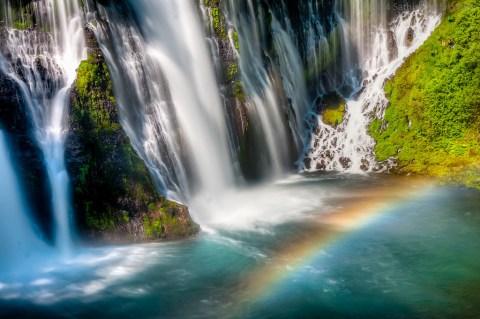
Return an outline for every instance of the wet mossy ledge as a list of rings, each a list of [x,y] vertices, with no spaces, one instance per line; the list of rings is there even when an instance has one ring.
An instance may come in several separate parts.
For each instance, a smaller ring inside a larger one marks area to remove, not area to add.
[[[343,122],[345,115],[346,111],[345,100],[341,97],[335,94],[330,94],[325,97],[323,101],[324,106],[321,112],[323,122],[326,124],[331,126],[335,128]]]
[[[79,65],[77,78],[70,91],[70,103],[69,132],[66,143],[66,161],[71,180],[75,217],[83,239],[111,243],[124,243],[143,242],[190,237],[199,232],[199,227],[191,218],[187,207],[167,200],[159,194],[145,164],[132,147],[128,137],[120,125],[117,106],[113,93],[109,70],[92,31],[88,27],[85,31],[89,57]]]
[[[385,90],[389,103],[383,120],[377,119],[370,125],[370,132],[376,141],[375,153],[379,161],[396,158],[398,172],[440,177],[449,182],[480,188],[480,7],[480,0],[450,1],[449,11],[445,13],[443,20],[425,43],[413,54],[409,57],[391,80],[386,83]]]

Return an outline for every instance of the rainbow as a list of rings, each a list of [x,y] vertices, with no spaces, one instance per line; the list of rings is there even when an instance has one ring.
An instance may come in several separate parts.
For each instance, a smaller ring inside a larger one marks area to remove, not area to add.
[[[282,283],[298,270],[312,263],[325,249],[375,221],[406,200],[420,196],[430,189],[433,184],[432,180],[413,178],[401,178],[392,184],[377,188],[358,192],[348,198],[348,203],[326,215],[323,215],[316,226],[315,232],[310,236],[290,243],[275,256],[275,261],[249,275],[245,280],[245,289],[236,299],[234,303],[238,309],[230,309],[229,314],[239,313],[245,306],[262,301],[278,289]]]

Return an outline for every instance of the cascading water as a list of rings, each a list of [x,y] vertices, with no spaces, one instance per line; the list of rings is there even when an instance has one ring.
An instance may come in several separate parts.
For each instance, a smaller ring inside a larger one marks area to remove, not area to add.
[[[262,141],[258,148],[263,156],[262,168],[264,175],[278,178],[290,170],[292,160],[303,147],[306,139],[303,119],[309,107],[306,87],[303,75],[302,62],[291,30],[291,26],[287,16],[276,17],[272,11],[267,11],[253,1],[241,2],[233,1],[226,1],[226,5],[230,22],[238,34],[240,50],[239,55],[239,63],[243,88],[246,94],[246,102],[251,124],[257,132],[255,136]],[[283,28],[278,19],[286,20],[287,27]],[[266,45],[270,40],[273,44],[273,50]],[[268,18],[272,19],[270,25],[266,22]]]
[[[27,4],[29,13],[25,14],[21,9],[15,9],[8,0],[2,7],[6,18],[7,34],[6,42],[3,46],[5,50],[0,57],[2,61],[2,71],[19,84],[28,106],[29,112],[33,120],[36,136],[43,152],[52,189],[52,204],[55,217],[55,244],[64,253],[68,252],[71,242],[69,192],[69,182],[64,161],[65,118],[68,102],[68,91],[76,76],[76,69],[85,56],[83,32],[78,2],[73,0],[42,0]],[[21,30],[22,23],[30,28],[26,30]]]
[[[355,172],[376,169],[373,139],[368,136],[368,123],[376,116],[381,117],[385,106],[383,83],[404,60],[411,53],[426,39],[439,20],[438,13],[430,10],[432,3],[413,7],[405,12],[396,12],[388,1],[301,1],[297,3],[228,0],[223,3],[228,23],[228,36],[234,49],[233,31],[238,34],[239,50],[237,56],[248,115],[248,129],[254,131],[257,157],[265,176],[279,177],[286,173],[302,150],[308,161],[299,164],[301,170],[334,170]],[[100,15],[107,17],[108,24],[96,15],[89,15],[90,26],[95,30],[111,70],[122,123],[135,148],[150,168],[159,186],[169,198],[214,210],[205,203],[199,204],[199,197],[208,202],[234,189],[242,178],[235,164],[237,152],[226,103],[221,104],[222,91],[214,77],[221,62],[216,39],[210,39],[211,51],[206,47],[197,12],[191,2],[176,3],[137,1],[126,1],[100,6]],[[336,129],[322,122],[322,117],[314,113],[317,98],[334,93],[347,99],[345,120]],[[200,5],[204,16],[212,15],[205,6]],[[204,22],[214,25],[214,20]],[[407,41],[409,34],[415,35]]]
[[[358,51],[358,62],[357,67],[362,71],[363,77],[353,77],[352,82],[363,80],[363,84],[358,86],[354,93],[346,97],[346,112],[343,122],[335,128],[324,123],[321,116],[314,115],[311,125],[314,131],[312,135],[311,144],[307,147],[304,161],[300,164],[300,168],[307,171],[320,170],[329,170],[354,172],[386,170],[392,163],[385,165],[376,163],[374,152],[375,141],[368,135],[368,127],[375,117],[382,118],[388,103],[383,90],[384,84],[402,64],[405,58],[415,51],[429,36],[440,20],[437,2],[425,2],[420,4],[407,6],[413,10],[401,12],[389,22],[390,5],[387,1],[375,2],[345,1],[338,6],[339,14],[345,14],[345,20],[341,20],[352,43],[352,48]]]
[[[123,125],[137,150],[153,172],[160,187],[173,199],[185,201],[189,194],[201,192],[207,196],[212,196],[235,184],[235,175],[231,155],[231,147],[225,114],[221,101],[211,59],[205,43],[199,18],[193,4],[189,1],[173,2],[130,1],[130,7],[134,9],[134,15],[142,18],[138,26],[130,21],[122,20],[113,6],[107,8],[112,36],[107,38],[108,34],[100,28],[96,28],[112,73]],[[128,76],[122,76],[122,72],[127,72]]]
[[[24,204],[24,200],[21,196],[22,192],[15,174],[14,168],[10,158],[7,144],[4,132],[0,130],[0,168],[2,179],[0,186],[0,248],[2,261],[0,265],[0,271],[2,275],[14,269],[20,264],[24,264],[29,262],[29,258],[32,252],[32,247],[35,249],[41,248],[42,246],[35,233],[32,225],[29,220],[29,214]]]

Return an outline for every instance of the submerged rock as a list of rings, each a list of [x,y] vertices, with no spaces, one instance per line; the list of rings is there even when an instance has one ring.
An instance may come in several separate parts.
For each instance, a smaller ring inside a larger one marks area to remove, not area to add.
[[[91,30],[86,28],[88,59],[82,62],[78,70],[77,78],[70,91],[70,129],[66,144],[66,160],[73,187],[73,203],[78,224],[83,235],[90,239],[112,242],[142,242],[152,240],[187,237],[198,233],[200,227],[191,219],[187,207],[167,200],[159,194],[144,162],[132,147],[129,139],[119,122],[117,105],[113,94],[112,85],[108,67]]]

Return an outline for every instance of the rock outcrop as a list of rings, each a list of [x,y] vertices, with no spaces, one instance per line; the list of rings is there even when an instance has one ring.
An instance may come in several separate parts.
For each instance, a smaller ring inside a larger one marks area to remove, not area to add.
[[[187,237],[198,233],[200,227],[191,219],[187,207],[167,200],[159,194],[145,164],[132,147],[129,139],[119,122],[119,118],[108,67],[92,31],[88,27],[85,31],[88,50],[88,59],[82,62],[78,70],[77,79],[72,87],[70,95],[70,129],[66,144],[66,160],[73,187],[73,203],[80,231],[86,238],[111,242],[141,242],[153,240]]]

